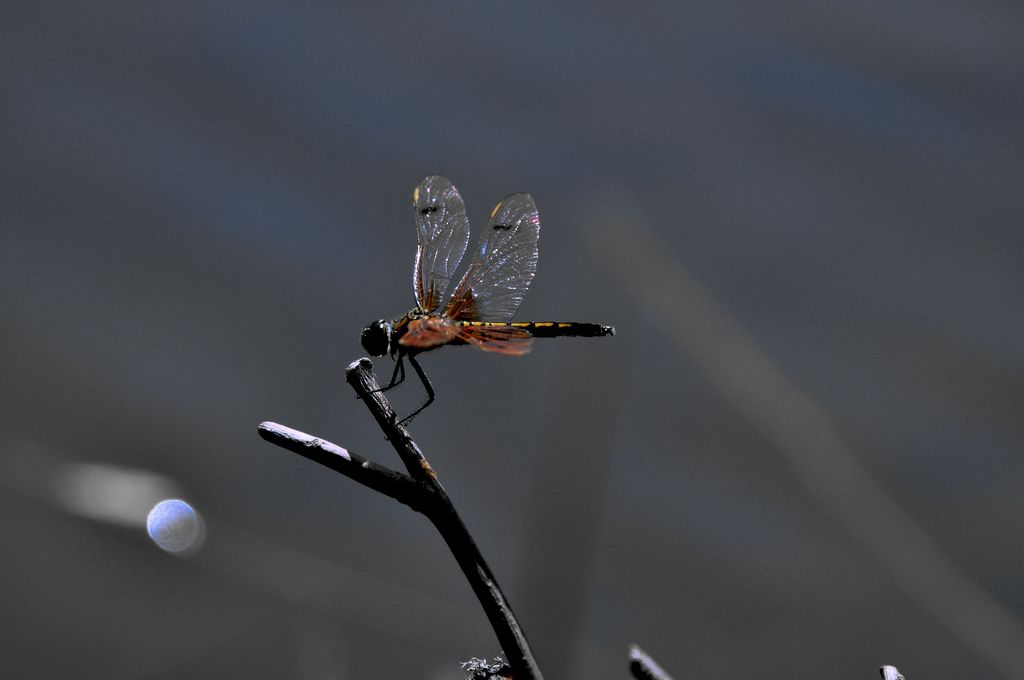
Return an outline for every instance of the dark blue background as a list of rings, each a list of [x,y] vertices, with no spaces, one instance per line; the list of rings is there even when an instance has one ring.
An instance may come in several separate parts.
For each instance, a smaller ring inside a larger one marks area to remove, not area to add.
[[[550,678],[626,678],[626,645],[638,641],[679,678],[872,677],[878,664],[895,663],[912,678],[992,678],[1024,675],[1024,543],[1024,311],[1024,40],[1024,13],[1015,2],[807,2],[568,6],[543,4],[7,2],[0,12],[0,368],[2,375],[0,654],[9,677],[457,678],[456,661],[499,651],[484,618],[446,549],[420,515],[258,440],[256,423],[269,418],[325,437],[385,464],[398,464],[343,378],[365,323],[409,309],[414,241],[408,193],[425,174],[447,174],[463,192],[475,228],[503,194],[532,192],[543,222],[539,272],[518,318],[610,322],[620,329],[614,339],[542,341],[522,360],[451,348],[423,358],[439,399],[412,427],[502,582]],[[72,463],[100,463],[167,475],[207,518],[208,542],[190,559],[166,557],[136,528],[121,528],[68,513],[57,482]],[[393,395],[401,411],[416,406],[420,388],[412,383]]]

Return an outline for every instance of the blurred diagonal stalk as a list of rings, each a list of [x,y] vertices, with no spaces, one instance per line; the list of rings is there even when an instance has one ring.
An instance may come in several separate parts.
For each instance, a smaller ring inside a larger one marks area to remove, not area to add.
[[[375,379],[370,361],[364,358],[351,364],[346,372],[347,380],[370,411],[407,469],[408,474],[403,474],[363,458],[327,441],[272,422],[264,422],[259,427],[259,433],[264,439],[321,464],[394,499],[425,515],[441,534],[478,598],[493,628],[515,678],[526,680],[542,680],[542,675],[523,632],[496,580],[433,470],[405,427],[401,425]]]
[[[959,568],[918,522],[901,508],[896,498],[870,476],[825,409],[784,372],[725,308],[686,271],[636,212],[624,206],[607,205],[589,221],[588,244],[595,259],[615,278],[652,325],[658,326],[680,351],[693,357],[713,386],[768,438],[788,460],[806,491],[850,534],[902,583],[919,604],[1005,677],[1016,678],[1024,666],[1024,625],[970,576]]]

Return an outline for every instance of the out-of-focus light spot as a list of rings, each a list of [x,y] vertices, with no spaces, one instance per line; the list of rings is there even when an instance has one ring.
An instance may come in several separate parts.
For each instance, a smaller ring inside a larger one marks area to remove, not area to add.
[[[168,499],[157,503],[150,511],[147,518],[147,530],[150,537],[161,549],[174,554],[191,554],[199,550],[205,538],[205,524],[200,515],[187,502],[177,499]]]
[[[56,472],[52,480],[52,488],[56,502],[71,513],[92,519],[130,527],[141,527],[148,510],[161,499],[176,496],[181,492],[170,478],[150,471],[128,468],[113,465],[77,463],[61,466]]]

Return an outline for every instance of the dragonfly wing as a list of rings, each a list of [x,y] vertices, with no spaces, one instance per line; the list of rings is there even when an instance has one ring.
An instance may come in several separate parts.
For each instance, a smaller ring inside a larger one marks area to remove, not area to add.
[[[459,332],[458,337],[467,343],[474,346],[483,351],[516,356],[528,353],[532,346],[532,336],[528,331],[510,326],[471,326],[463,325]]]
[[[425,312],[431,312],[438,308],[443,300],[451,279],[465,252],[469,236],[469,223],[461,195],[448,179],[440,176],[426,177],[413,191],[414,218],[417,232],[417,248],[414,271],[414,290],[418,308]]]
[[[402,346],[424,350],[446,344],[450,342],[459,335],[460,330],[457,324],[444,317],[430,316],[409,321],[406,331],[398,341]]]
[[[520,305],[536,273],[540,224],[538,212],[531,195],[517,192],[503,199],[493,209],[471,264],[452,296],[443,314],[457,320],[511,321]]]

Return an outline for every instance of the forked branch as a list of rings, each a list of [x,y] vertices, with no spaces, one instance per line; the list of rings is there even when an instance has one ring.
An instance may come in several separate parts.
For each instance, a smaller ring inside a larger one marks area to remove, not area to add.
[[[264,422],[258,428],[262,438],[330,468],[425,515],[440,533],[473,589],[493,628],[516,680],[542,680],[542,676],[525,636],[492,573],[433,470],[405,427],[401,425],[375,378],[370,360],[363,358],[347,367],[347,380],[370,411],[387,439],[396,450],[408,473],[403,474],[363,458],[327,441],[272,422]]]

